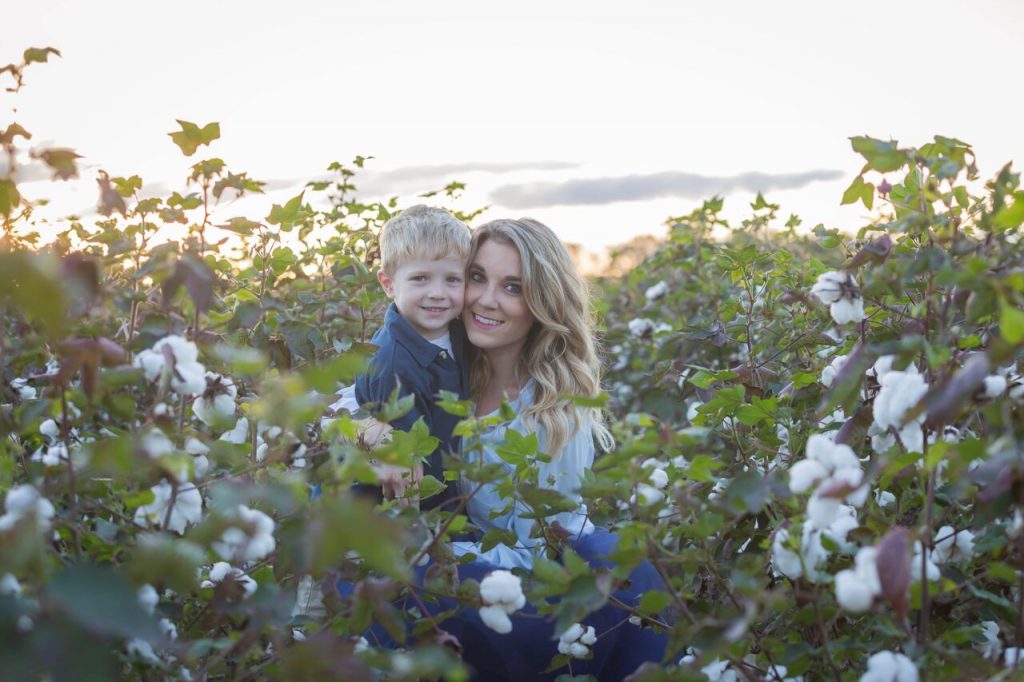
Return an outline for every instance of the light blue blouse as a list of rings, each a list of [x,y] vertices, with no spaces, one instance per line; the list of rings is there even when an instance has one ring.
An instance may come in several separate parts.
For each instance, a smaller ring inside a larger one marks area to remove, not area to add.
[[[535,520],[521,517],[529,509],[519,501],[504,514],[491,518],[491,512],[508,507],[506,499],[499,495],[494,484],[485,484],[468,503],[467,512],[472,522],[484,532],[494,528],[509,531],[519,539],[515,548],[500,544],[485,552],[481,550],[480,543],[461,541],[452,543],[454,552],[459,556],[471,553],[500,568],[532,568],[534,554],[542,540],[529,537]],[[551,462],[536,462],[539,472],[538,482],[559,492],[577,503],[577,509],[548,517],[548,523],[556,521],[575,538],[591,533],[594,529],[578,491],[581,479],[585,471],[593,467],[595,452],[592,430],[588,428],[579,428],[558,457],[553,457]],[[532,403],[533,380],[529,380],[517,399],[509,402],[517,417],[510,422],[495,427],[480,437],[482,449],[464,452],[468,460],[500,464],[511,474],[515,468],[501,460],[495,448],[502,443],[508,428],[525,435],[532,430],[523,424],[519,415]],[[543,429],[537,428],[537,435],[542,447],[546,439]],[[462,489],[464,494],[477,485],[466,481]]]

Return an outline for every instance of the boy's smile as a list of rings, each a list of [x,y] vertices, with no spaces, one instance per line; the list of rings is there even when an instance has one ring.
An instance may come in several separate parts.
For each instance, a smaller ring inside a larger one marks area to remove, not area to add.
[[[404,262],[391,277],[382,271],[378,273],[378,278],[387,295],[394,300],[395,304],[402,316],[420,335],[429,340],[439,338],[447,332],[449,323],[461,313],[463,307],[465,262],[460,258],[449,257],[435,260],[414,259]]]

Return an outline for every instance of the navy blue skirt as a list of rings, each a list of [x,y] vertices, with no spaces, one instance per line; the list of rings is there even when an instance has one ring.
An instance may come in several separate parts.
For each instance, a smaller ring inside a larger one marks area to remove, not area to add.
[[[528,603],[523,609],[510,616],[513,625],[511,633],[501,634],[484,625],[476,608],[461,608],[456,615],[444,621],[441,627],[456,637],[462,645],[464,662],[471,668],[474,680],[550,680],[569,671],[568,666],[543,674],[557,652],[558,639],[553,618],[537,618],[537,609]],[[593,657],[589,659],[572,659],[573,675],[592,675],[601,680],[622,680],[644,662],[662,662],[667,644],[667,634],[628,623],[629,613],[614,605],[608,604],[583,620],[583,624],[594,627],[598,640],[592,647]],[[608,557],[615,549],[618,536],[603,529],[598,530],[571,543],[572,548],[593,567],[612,567]],[[612,594],[624,604],[635,605],[643,594],[650,590],[666,590],[664,583],[651,564],[644,562],[635,568],[629,576],[627,587]],[[458,566],[460,579],[482,580],[489,572],[501,569],[481,559]],[[392,648],[398,646],[382,627],[376,625],[364,635],[375,646]],[[425,604],[433,615],[459,606],[455,600],[439,599],[437,604]],[[337,587],[342,596],[350,596],[353,588],[350,583],[340,582]],[[416,580],[421,583],[429,565],[416,569]]]

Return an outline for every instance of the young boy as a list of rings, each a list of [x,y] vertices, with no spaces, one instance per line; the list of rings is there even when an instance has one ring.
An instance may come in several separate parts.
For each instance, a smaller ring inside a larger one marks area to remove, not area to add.
[[[443,481],[442,452],[456,452],[458,444],[452,432],[459,419],[436,406],[436,394],[443,389],[466,397],[468,382],[464,352],[464,331],[456,320],[463,308],[465,266],[470,244],[470,229],[444,209],[416,205],[406,209],[386,223],[380,235],[381,267],[377,279],[392,302],[386,313],[383,326],[371,339],[378,347],[368,373],[357,378],[355,386],[343,390],[341,399],[333,407],[348,407],[385,402],[397,386],[401,396],[413,395],[414,404],[410,412],[390,423],[395,429],[408,430],[421,416],[432,435],[440,440],[439,446],[424,462],[423,472]],[[454,486],[450,484],[444,492],[423,501],[422,508],[435,508],[455,495]],[[384,485],[400,492],[404,484],[392,469],[381,477]]]

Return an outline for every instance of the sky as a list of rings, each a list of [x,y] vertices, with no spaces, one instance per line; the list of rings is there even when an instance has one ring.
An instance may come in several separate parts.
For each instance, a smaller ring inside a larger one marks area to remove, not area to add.
[[[183,190],[188,167],[201,157],[219,156],[234,170],[268,182],[267,197],[219,207],[218,216],[258,218],[324,174],[328,163],[373,155],[356,184],[367,198],[398,195],[402,206],[423,202],[417,195],[457,180],[468,184],[459,208],[491,207],[481,218],[531,216],[551,226],[563,239],[595,252],[642,234],[665,235],[664,219],[687,213],[715,194],[725,196],[727,217],[744,218],[757,191],[781,206],[781,220],[796,212],[805,224],[854,230],[871,219],[862,206],[839,206],[841,195],[861,166],[848,137],[863,134],[917,146],[939,133],[973,143],[984,178],[1009,161],[1024,162],[1024,138],[1019,125],[1024,93],[1019,86],[1024,3],[1017,0],[863,0],[853,3],[788,0],[581,2],[574,0],[504,3],[400,0],[313,2],[220,1],[130,2],[35,0],[5,7],[0,63],[17,60],[25,47],[56,46],[64,57],[30,68],[21,94],[0,93],[0,127],[14,119],[33,132],[32,148],[71,147],[83,155],[81,179],[59,186],[46,182],[24,182],[25,197],[53,199],[47,215],[95,213],[97,171],[142,176],[152,194]],[[221,122],[222,138],[187,160],[167,137],[179,118],[199,123]],[[22,181],[40,175],[25,167]]]

